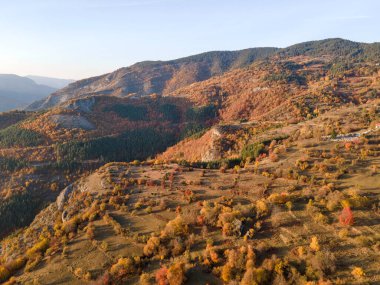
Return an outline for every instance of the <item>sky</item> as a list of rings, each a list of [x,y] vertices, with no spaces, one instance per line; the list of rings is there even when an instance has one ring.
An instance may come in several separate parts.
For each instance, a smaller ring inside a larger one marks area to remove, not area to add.
[[[107,73],[143,60],[168,60],[212,50],[235,50],[247,48],[268,46],[283,47],[306,41],[337,37],[363,42],[380,42],[380,36],[380,0],[176,0],[0,0],[0,73],[15,74],[25,76],[29,74],[72,79],[80,79]]]

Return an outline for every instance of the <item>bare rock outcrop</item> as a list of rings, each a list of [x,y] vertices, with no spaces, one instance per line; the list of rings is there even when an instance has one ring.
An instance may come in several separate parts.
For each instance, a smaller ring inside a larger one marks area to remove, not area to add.
[[[62,211],[64,207],[65,202],[68,200],[69,196],[72,192],[74,190],[74,186],[72,184],[63,189],[59,195],[56,200],[57,207],[59,211]]]

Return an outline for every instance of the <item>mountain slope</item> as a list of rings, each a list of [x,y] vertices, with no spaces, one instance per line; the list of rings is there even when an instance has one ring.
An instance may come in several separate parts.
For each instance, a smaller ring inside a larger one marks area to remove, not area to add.
[[[18,108],[24,107],[34,101],[45,97],[56,90],[55,88],[37,84],[31,79],[10,74],[0,74],[0,112]]]
[[[29,106],[28,110],[46,109],[57,105],[70,99],[78,98],[90,95],[103,95],[124,96],[133,95],[142,96],[149,95],[153,93],[162,94],[166,94],[177,89],[188,85],[192,83],[205,80],[213,76],[222,74],[226,71],[246,66],[258,59],[262,59],[274,53],[278,49],[274,48],[255,48],[238,51],[222,51],[210,52],[170,61],[149,61],[138,63],[129,67],[122,68],[112,73],[75,82],[51,95],[47,98]]]
[[[348,64],[344,61],[379,61],[380,53],[380,43],[368,44],[354,42],[342,39],[326,39],[326,40],[306,42],[282,49],[272,48],[255,48],[238,51],[222,51],[210,52],[170,61],[149,61],[138,63],[129,67],[123,68],[111,73],[75,82],[51,95],[47,98],[29,105],[28,110],[39,110],[53,107],[68,100],[93,95],[132,96],[144,96],[152,94],[167,95],[172,92],[196,82],[200,82],[232,70],[248,66],[254,62],[268,58],[286,58],[298,56],[307,56],[317,58],[329,59],[331,64],[337,62],[341,65],[336,68],[344,69],[342,65]]]
[[[380,119],[379,100],[359,106],[348,106],[294,126],[286,138],[262,143],[261,156],[233,168],[209,164],[200,168],[198,163],[181,162],[181,164],[156,162],[110,163],[83,177],[62,191],[58,199],[39,214],[28,228],[1,241],[0,252],[3,258],[0,268],[7,273],[3,281],[14,275],[13,283],[28,284],[34,283],[97,284],[155,284],[175,278],[180,281],[171,284],[224,284],[228,281],[239,284],[312,284],[320,280],[326,284],[380,283],[379,248],[380,208],[379,149],[380,130],[373,124]],[[355,127],[362,135],[351,141],[342,142],[320,136],[319,130],[329,131],[330,126],[339,126],[339,131]],[[257,276],[264,276],[264,282],[256,283]],[[254,142],[262,142],[260,137]]]

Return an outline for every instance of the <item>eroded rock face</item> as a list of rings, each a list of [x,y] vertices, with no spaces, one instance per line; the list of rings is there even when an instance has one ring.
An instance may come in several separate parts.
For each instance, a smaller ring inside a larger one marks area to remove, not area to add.
[[[73,185],[70,185],[63,189],[59,195],[56,200],[57,207],[59,211],[62,211],[64,207],[65,202],[67,201],[69,196],[72,192],[74,189]]]
[[[93,130],[97,128],[83,116],[79,115],[53,115],[50,117],[52,121],[58,125],[58,127],[62,127],[68,129],[74,129]]]
[[[63,211],[61,217],[63,223],[69,220],[70,220],[70,216],[68,212],[69,211]]]
[[[80,112],[89,113],[91,112],[93,107],[96,102],[96,98],[94,97],[90,97],[84,99],[73,101],[75,102],[70,103],[65,106],[65,109],[71,110],[75,110]]]
[[[221,159],[221,152],[216,149],[212,148],[205,152],[202,156],[202,161],[206,162],[213,161]]]
[[[236,125],[220,125],[214,127],[210,130],[211,134],[211,138],[208,149],[202,155],[202,161],[206,162],[218,160],[224,158],[224,154],[229,150],[231,146],[227,138],[228,135],[236,132],[241,128]]]
[[[211,142],[210,140],[209,148],[206,152],[202,154],[202,161],[206,161],[205,162],[218,160],[222,158],[222,155],[220,150],[218,146],[220,146],[220,142],[223,138],[222,132],[219,126],[218,126],[211,128]]]

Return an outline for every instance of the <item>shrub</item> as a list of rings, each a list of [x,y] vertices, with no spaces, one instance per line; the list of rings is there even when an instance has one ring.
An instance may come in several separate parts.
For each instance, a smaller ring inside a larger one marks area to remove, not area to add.
[[[92,276],[91,272],[88,271],[83,275],[83,279],[87,281],[88,281],[92,280]]]
[[[272,152],[269,154],[269,158],[271,162],[277,162],[279,159],[278,155],[276,153]]]
[[[365,275],[365,274],[364,270],[360,267],[354,267],[352,271],[351,272],[351,273],[355,278],[360,279],[364,277]]]
[[[226,265],[230,266],[233,270],[234,277],[242,275],[243,272],[246,266],[247,261],[249,258],[253,261],[254,257],[253,255],[254,253],[248,248],[244,246],[241,247],[237,249],[226,250],[225,253],[226,258],[227,256],[227,261]]]
[[[109,246],[107,242],[106,241],[102,241],[100,245],[100,249],[106,252],[107,251]]]
[[[10,272],[14,272],[24,267],[25,263],[26,263],[26,259],[24,257],[20,257],[16,259],[8,262],[6,265],[6,267]]]
[[[43,239],[32,247],[33,248],[28,249],[26,253],[27,256],[32,256],[36,254],[37,253],[41,253],[43,254],[47,249],[49,245],[49,240],[45,238]]]
[[[248,265],[248,267],[245,273],[241,282],[241,285],[261,284],[271,284],[269,283],[268,283],[270,279],[270,272],[262,268],[254,268],[253,265]]]
[[[231,281],[232,277],[232,273],[233,269],[230,265],[226,264],[222,267],[221,274],[221,278],[225,283],[229,283],[227,282]]]
[[[348,230],[345,228],[343,229],[338,232],[338,236],[342,239],[346,238],[346,236],[347,238],[349,233]]]
[[[200,213],[204,219],[205,222],[212,225],[216,224],[218,217],[219,214],[221,210],[221,206],[217,204],[213,204],[207,201],[203,201],[203,206],[200,212]]]
[[[77,278],[82,279],[84,274],[83,269],[81,268],[77,268],[74,270],[74,274]]]
[[[369,202],[370,202],[368,198],[364,196],[361,196],[356,194],[354,195],[348,199],[349,204],[353,207],[356,208],[363,208],[367,206],[368,206]]]
[[[144,285],[150,285],[151,283],[151,279],[150,275],[146,273],[143,273],[140,275],[139,284]]]
[[[186,249],[184,243],[180,237],[177,237],[170,242],[170,246],[172,247],[172,255],[175,256],[181,255]]]
[[[102,284],[106,285],[111,284],[111,280],[110,275],[108,272],[105,272],[104,274],[99,277],[95,283],[96,284]]]
[[[243,161],[244,161],[248,158],[252,160],[255,159],[260,156],[260,155],[265,153],[265,148],[264,144],[260,143],[253,143],[255,144],[250,144],[245,146],[242,151],[241,154]]]
[[[319,208],[315,206],[314,205],[313,200],[311,199],[309,199],[308,204],[306,206],[306,210],[308,214],[314,215],[314,214],[319,212]]]
[[[161,199],[158,206],[160,210],[166,210],[168,206],[167,203],[168,202],[164,199]]]
[[[320,278],[324,277],[325,275],[330,274],[336,271],[336,259],[333,253],[328,251],[319,251],[310,259],[310,263],[312,267],[317,273]]]
[[[11,274],[11,272],[5,267],[0,265],[0,282],[4,282],[10,278]]]
[[[318,239],[316,236],[314,236],[311,238],[310,249],[313,251],[318,252],[320,249],[320,247]]]
[[[29,259],[27,263],[26,264],[24,271],[26,272],[30,272],[32,270],[41,262],[43,258],[41,254],[36,254],[33,258]]]
[[[184,284],[186,280],[185,273],[185,264],[182,262],[176,262],[176,263],[169,267],[168,271],[167,272],[167,278],[170,285],[180,285]]]
[[[332,191],[334,192],[330,192],[327,196],[327,200],[326,207],[329,211],[334,211],[338,206],[342,200],[343,200],[344,196],[341,192],[337,191]]]
[[[223,235],[228,236],[234,236],[232,235],[240,236],[242,223],[239,219],[241,215],[239,211],[231,211],[227,210],[227,211],[220,214],[218,219],[217,226],[222,228]]]
[[[93,224],[91,223],[89,223],[86,229],[86,233],[87,237],[91,240],[93,240],[95,235],[94,232],[95,228]]]
[[[168,285],[168,282],[167,277],[168,271],[166,267],[163,267],[157,271],[156,274],[155,278],[158,285]]]
[[[269,214],[269,208],[265,200],[258,200],[257,202],[256,200],[256,205],[257,217],[263,217]]]
[[[286,215],[282,212],[280,207],[276,206],[274,206],[271,213],[271,222],[272,226],[276,228],[281,226],[285,221]]]
[[[290,201],[289,201],[285,203],[286,208],[290,211],[291,211],[293,207],[293,203]]]
[[[162,232],[162,236],[165,237],[174,237],[180,235],[184,235],[188,233],[188,226],[185,222],[181,215],[178,215],[176,218],[168,222]]]
[[[77,230],[78,225],[79,221],[77,217],[74,217],[69,220],[63,223],[62,226],[62,230],[67,234],[71,233],[75,233]]]
[[[290,198],[288,194],[284,192],[280,194],[276,193],[271,194],[268,198],[268,201],[275,204],[285,204]]]
[[[313,215],[313,219],[316,223],[327,224],[329,221],[328,217],[323,214],[319,212]]]
[[[152,236],[147,242],[147,243],[144,247],[143,251],[145,256],[151,256],[157,251],[160,244],[160,239],[161,238]]]
[[[110,270],[110,274],[116,277],[121,277],[125,275],[131,274],[136,272],[136,270],[134,262],[131,258],[119,258],[117,263],[113,265],[112,266]]]

